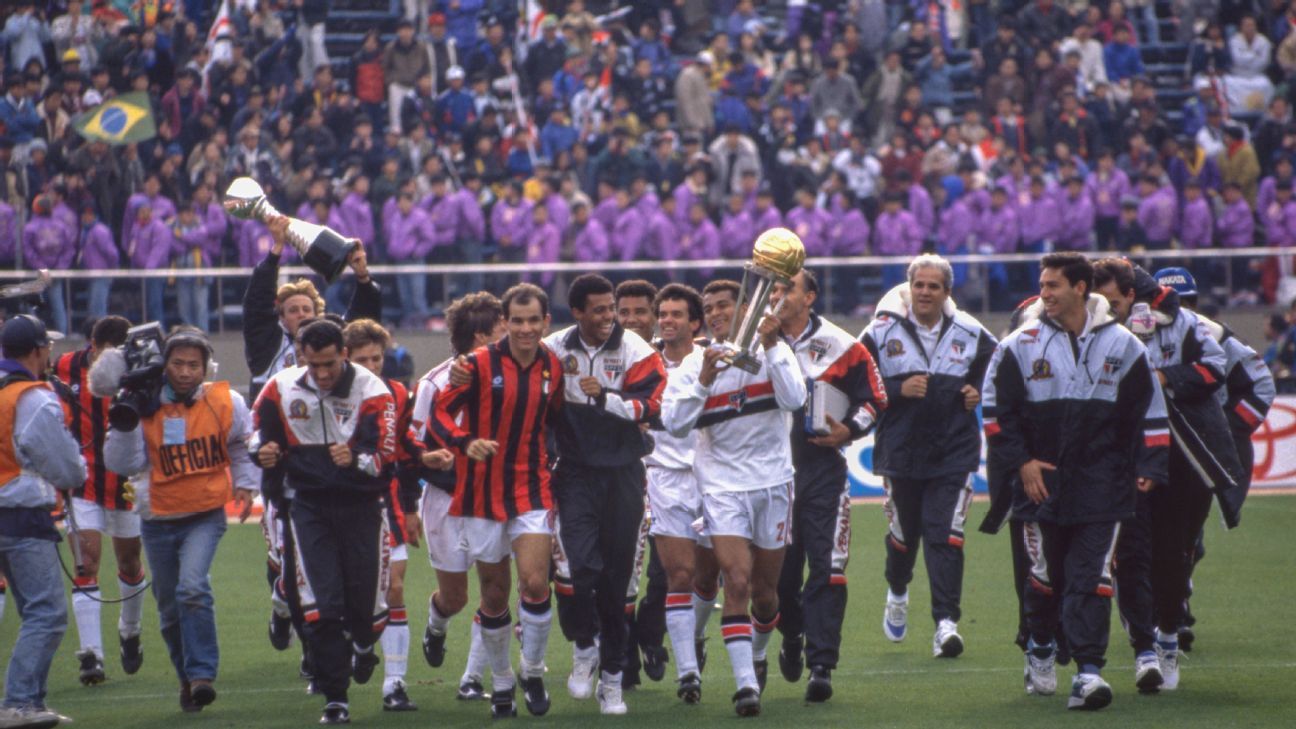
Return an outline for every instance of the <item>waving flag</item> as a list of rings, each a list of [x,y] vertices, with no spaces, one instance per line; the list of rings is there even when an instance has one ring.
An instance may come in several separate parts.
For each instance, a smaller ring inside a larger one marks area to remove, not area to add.
[[[76,131],[87,139],[104,141],[113,144],[123,144],[142,141],[155,137],[157,132],[147,92],[134,92],[118,96],[91,109],[80,116],[74,123]]]

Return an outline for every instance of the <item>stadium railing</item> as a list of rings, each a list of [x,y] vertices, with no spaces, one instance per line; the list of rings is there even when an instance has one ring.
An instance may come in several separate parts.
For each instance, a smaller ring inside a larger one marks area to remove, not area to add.
[[[716,277],[740,278],[745,260],[374,265],[368,267],[391,299],[385,303],[390,311],[399,308],[392,276],[419,274],[441,277],[441,292],[457,290],[463,276],[479,276],[493,289],[551,273],[560,280],[593,270],[617,281],[642,277],[659,284],[672,280],[699,284]],[[1150,271],[1180,264],[1195,272],[1204,297],[1214,295],[1226,300],[1240,290],[1258,292],[1259,263],[1281,256],[1293,257],[1291,269],[1296,269],[1296,248],[1273,247],[1146,251],[1138,253],[1085,252],[1092,257],[1123,255]],[[953,254],[944,256],[955,268],[955,298],[965,310],[985,312],[1008,311],[1023,298],[1036,292],[1033,281],[1041,254]],[[151,279],[213,278],[212,330],[222,331],[237,319],[243,288],[238,284],[251,276],[252,268],[160,269],[151,271],[130,269],[49,271],[52,279],[67,281],[63,293],[70,312],[88,280],[114,279],[114,290],[138,286],[138,311],[146,320],[157,317],[155,312],[139,311],[146,306],[145,282]],[[813,257],[805,265],[816,272],[820,280],[819,308],[827,314],[868,312],[891,284],[904,280],[908,256]],[[286,266],[281,268],[281,277],[307,276],[319,278],[306,266]],[[0,270],[0,283],[29,279],[32,271]],[[565,297],[551,290],[557,310]]]

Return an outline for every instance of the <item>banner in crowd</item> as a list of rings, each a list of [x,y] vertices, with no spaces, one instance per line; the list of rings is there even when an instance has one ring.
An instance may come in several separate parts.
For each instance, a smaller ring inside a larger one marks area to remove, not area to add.
[[[1265,421],[1253,435],[1254,459],[1252,489],[1296,487],[1296,395],[1279,395],[1275,401]],[[883,479],[872,472],[874,437],[870,434],[850,445],[846,452],[852,497],[878,497],[884,495]],[[980,468],[973,476],[974,492],[983,494],[987,492],[984,443]]]
[[[117,96],[89,110],[75,121],[75,130],[87,139],[103,141],[112,144],[123,144],[151,139],[157,134],[150,101],[147,92],[133,92]]]

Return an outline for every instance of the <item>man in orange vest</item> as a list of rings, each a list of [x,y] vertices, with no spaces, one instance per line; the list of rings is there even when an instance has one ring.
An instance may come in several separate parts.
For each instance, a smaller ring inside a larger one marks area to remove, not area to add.
[[[49,369],[51,338],[38,318],[21,314],[5,323],[0,338],[4,358],[0,362],[0,573],[13,587],[14,600],[22,623],[7,671],[0,725],[8,727],[53,727],[64,719],[44,705],[49,668],[66,629],[67,615],[56,544],[59,539],[51,514],[55,501],[55,489],[76,489],[86,478],[86,468],[77,443],[64,428],[62,408],[55,392],[39,378]]]
[[[199,329],[184,326],[168,336],[163,349],[163,380],[159,394],[136,418],[109,417],[112,424],[103,452],[106,466],[120,475],[147,474],[148,489],[137,487],[136,507],[142,519],[141,534],[152,575],[161,631],[181,685],[180,706],[186,712],[197,711],[216,700],[215,681],[219,657],[212,591],[208,576],[219,540],[226,530],[225,504],[232,498],[241,509],[241,520],[248,518],[260,475],[248,456],[246,442],[252,431],[250,413],[242,397],[225,381],[204,383],[211,364],[211,345]],[[91,370],[108,365],[117,357],[104,353]]]

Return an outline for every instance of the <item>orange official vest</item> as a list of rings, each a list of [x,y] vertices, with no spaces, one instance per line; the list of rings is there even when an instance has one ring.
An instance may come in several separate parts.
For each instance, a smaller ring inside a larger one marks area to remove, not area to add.
[[[14,447],[14,430],[17,405],[22,394],[31,389],[39,387],[51,389],[47,382],[40,381],[16,381],[0,389],[0,488],[17,478],[22,472]]]
[[[193,404],[164,403],[155,415],[141,422],[151,465],[149,497],[151,511],[160,515],[199,513],[223,507],[231,496],[227,439],[233,424],[233,408],[228,381],[208,384]]]

